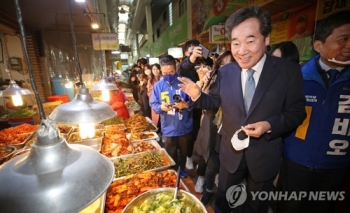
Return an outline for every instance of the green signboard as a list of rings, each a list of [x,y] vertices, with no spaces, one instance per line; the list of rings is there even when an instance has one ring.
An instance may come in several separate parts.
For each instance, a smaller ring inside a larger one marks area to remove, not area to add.
[[[172,26],[169,27],[166,31],[162,33],[160,37],[152,44],[151,48],[152,56],[158,56],[164,53],[165,52],[167,52],[168,48],[172,47],[176,47],[179,44],[187,40],[187,31],[188,33],[187,26],[187,15],[186,13],[179,18],[179,19],[174,22]]]
[[[188,33],[187,26],[187,13],[186,13],[180,17],[174,24],[167,29],[168,33],[168,39],[169,47],[174,47],[183,42],[187,40],[187,31]]]

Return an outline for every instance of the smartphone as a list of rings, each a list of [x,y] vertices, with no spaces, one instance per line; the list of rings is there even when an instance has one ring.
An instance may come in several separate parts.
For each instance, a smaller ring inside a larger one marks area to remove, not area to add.
[[[202,45],[200,43],[199,45],[202,49],[202,57],[207,58],[208,58],[210,52],[209,49],[208,49]]]

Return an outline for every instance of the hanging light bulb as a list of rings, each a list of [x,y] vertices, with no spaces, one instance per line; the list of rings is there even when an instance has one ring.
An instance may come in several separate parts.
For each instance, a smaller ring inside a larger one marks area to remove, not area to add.
[[[27,47],[26,38],[22,21],[21,11],[19,5],[19,0],[15,0],[17,17],[21,34],[24,50],[28,65],[32,88],[34,89],[40,117],[42,122],[36,133],[36,140],[29,153],[15,157],[4,164],[0,166],[0,183],[7,183],[1,185],[0,196],[0,206],[1,212],[10,212],[14,211],[21,212],[49,212],[59,207],[59,212],[78,212],[86,207],[104,195],[114,177],[114,167],[112,162],[107,158],[89,147],[81,145],[68,145],[65,139],[60,137],[57,125],[53,122],[45,119],[45,114],[35,83],[34,77],[29,58]],[[85,114],[88,119],[103,120],[115,116],[115,113],[107,104],[94,102],[91,96],[79,95],[84,97],[87,101],[83,103],[79,102],[80,105],[85,105],[84,109],[91,108],[89,112],[85,111]],[[70,1],[68,0],[69,11],[72,31],[74,33],[73,28]],[[85,95],[89,91],[83,85],[81,89]],[[71,115],[72,119],[80,120]],[[74,38],[74,44],[76,53],[76,44]],[[89,162],[89,166],[85,167],[87,162]],[[58,114],[67,119],[69,118]],[[87,123],[92,121],[84,121]],[[20,199],[23,197],[27,199]],[[77,109],[81,111],[85,110]]]
[[[14,106],[21,106],[23,105],[23,101],[21,97],[21,95],[28,95],[33,94],[33,92],[25,88],[21,88],[15,81],[11,80],[10,79],[9,85],[10,83],[9,87],[2,91],[1,90],[0,97],[11,97],[13,102]]]
[[[110,101],[110,95],[109,90],[102,90],[102,101],[106,102]]]
[[[11,95],[12,101],[14,106],[22,106],[23,104],[23,103],[22,99],[20,95],[13,95],[12,97]]]
[[[65,88],[72,88],[73,87],[73,83],[70,81],[68,82],[67,82],[64,84]]]
[[[97,22],[93,22],[91,25],[92,28],[95,29],[99,29],[99,24]]]
[[[93,123],[80,123],[79,126],[79,133],[81,138],[84,139],[89,138],[93,138],[95,135],[95,124]]]

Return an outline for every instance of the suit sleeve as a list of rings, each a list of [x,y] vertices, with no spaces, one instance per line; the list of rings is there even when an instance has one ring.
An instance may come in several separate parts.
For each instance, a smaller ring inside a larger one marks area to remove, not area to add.
[[[290,73],[292,73],[288,86],[287,92],[285,96],[283,109],[279,115],[265,119],[270,123],[272,132],[271,133],[271,139],[280,136],[280,135],[293,130],[302,123],[306,116],[305,107],[306,102],[304,92],[304,85],[301,71],[300,66],[296,64],[292,69]]]
[[[209,94],[202,92],[199,98],[194,102],[193,106],[194,108],[209,109],[217,109],[219,108],[221,104],[220,91],[220,80],[222,77],[221,73],[219,71],[216,80],[211,86],[211,88]]]
[[[180,64],[177,71],[180,76],[188,76],[188,73],[194,68],[195,64],[190,62],[189,59],[189,57],[185,57],[187,58],[184,58],[182,62]]]

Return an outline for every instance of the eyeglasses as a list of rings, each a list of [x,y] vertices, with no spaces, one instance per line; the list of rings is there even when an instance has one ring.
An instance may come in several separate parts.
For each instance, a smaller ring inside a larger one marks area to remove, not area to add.
[[[212,69],[212,67],[207,65],[202,65],[200,66],[195,66],[195,68],[198,72],[199,69],[207,69],[209,71],[213,70]]]

